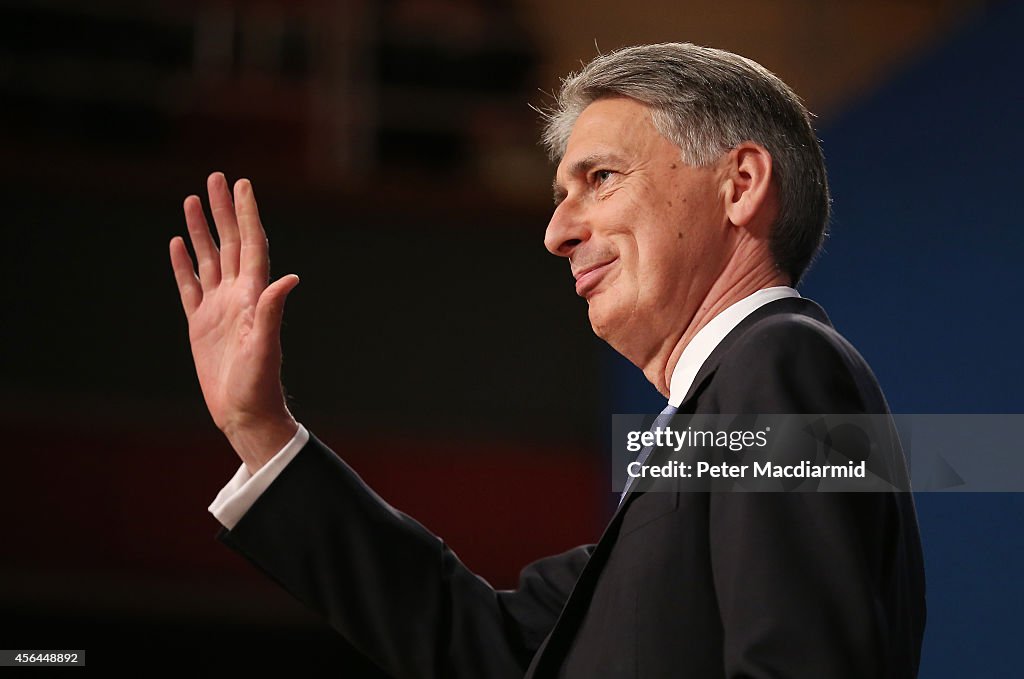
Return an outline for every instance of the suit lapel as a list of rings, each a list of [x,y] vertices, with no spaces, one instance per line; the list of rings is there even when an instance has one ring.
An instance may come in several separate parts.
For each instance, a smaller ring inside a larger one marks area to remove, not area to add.
[[[631,503],[643,491],[638,491],[635,483],[619,504],[583,570],[553,628],[538,650],[525,676],[536,679],[556,675],[558,664],[565,658],[579,623],[585,613],[598,578],[614,545],[626,510]],[[678,410],[679,415],[692,414],[699,396],[707,387],[722,359],[733,345],[758,321],[775,314],[793,313],[807,316],[831,326],[831,322],[822,308],[811,300],[791,296],[771,302],[757,309],[741,321],[718,345],[702,365]]]
[[[694,414],[697,398],[707,387],[722,359],[743,335],[754,325],[765,318],[778,314],[794,313],[810,317],[831,326],[831,323],[823,309],[813,301],[798,297],[788,297],[771,302],[760,307],[747,316],[731,331],[722,340],[707,358],[698,371],[686,395],[678,408],[678,415]],[[634,484],[620,503],[609,524],[609,528],[620,518],[630,500],[638,493],[638,484]],[[593,558],[597,553],[596,549],[588,565],[593,562]]]

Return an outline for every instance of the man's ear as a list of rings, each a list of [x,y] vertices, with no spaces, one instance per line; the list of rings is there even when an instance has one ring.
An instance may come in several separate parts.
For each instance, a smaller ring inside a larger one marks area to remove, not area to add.
[[[732,224],[746,228],[757,235],[767,236],[767,231],[775,219],[778,208],[772,179],[773,169],[772,159],[767,149],[753,142],[742,142],[726,154],[723,182],[726,215]]]

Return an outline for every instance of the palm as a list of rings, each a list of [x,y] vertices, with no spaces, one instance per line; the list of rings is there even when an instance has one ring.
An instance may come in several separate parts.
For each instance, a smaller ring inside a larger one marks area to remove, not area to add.
[[[238,395],[255,391],[253,382],[263,367],[255,355],[259,350],[254,341],[252,330],[258,294],[237,290],[235,286],[228,286],[221,288],[206,297],[189,320],[189,335],[198,376],[207,405],[219,425],[220,414],[246,407],[244,403],[233,403],[232,398]]]
[[[214,243],[198,198],[191,195],[184,203],[185,214],[198,265],[197,277],[182,239],[176,237],[171,243],[171,259],[189,326],[189,336],[197,373],[206,404],[217,426],[225,431],[269,419],[284,417],[287,413],[280,384],[280,327],[284,298],[299,280],[294,276],[287,276],[268,286],[268,248],[251,187],[246,179],[236,183],[233,204],[223,175],[213,174],[208,183],[210,202],[220,241],[219,251]]]

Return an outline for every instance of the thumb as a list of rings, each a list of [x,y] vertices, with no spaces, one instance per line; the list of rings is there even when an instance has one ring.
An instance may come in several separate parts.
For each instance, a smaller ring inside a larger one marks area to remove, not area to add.
[[[280,332],[286,299],[289,294],[298,284],[300,280],[296,274],[289,274],[279,279],[264,289],[257,302],[254,321],[254,331],[260,338],[280,341]]]

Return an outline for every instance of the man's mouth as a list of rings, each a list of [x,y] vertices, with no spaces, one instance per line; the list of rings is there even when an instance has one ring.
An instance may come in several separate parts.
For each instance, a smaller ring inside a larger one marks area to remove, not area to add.
[[[610,261],[583,268],[578,272],[573,273],[576,280],[576,284],[575,288],[578,295],[586,298],[598,285],[610,269],[611,265],[617,260],[617,258]]]

